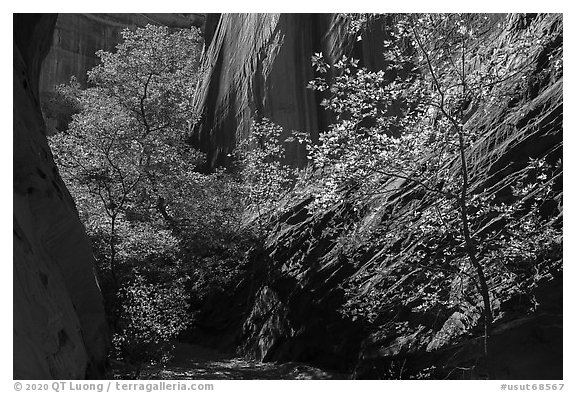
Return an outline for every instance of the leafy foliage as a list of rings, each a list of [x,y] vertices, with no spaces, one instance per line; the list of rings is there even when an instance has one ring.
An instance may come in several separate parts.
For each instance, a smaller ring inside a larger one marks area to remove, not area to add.
[[[512,67],[507,47],[499,49],[494,53],[486,53],[484,44],[496,36],[503,26],[487,15],[435,14],[422,16],[414,15],[398,17],[386,33],[391,38],[383,43],[388,62],[385,70],[373,71],[358,67],[358,60],[343,57],[330,66],[320,52],[312,57],[312,64],[320,75],[308,84],[311,89],[331,94],[320,104],[336,115],[337,121],[321,136],[318,144],[310,146],[310,158],[317,170],[330,166],[321,199],[327,202],[338,197],[338,190],[341,185],[361,184],[367,195],[382,191],[382,177],[393,174],[396,178],[415,183],[426,189],[445,193],[457,193],[461,180],[450,173],[446,164],[453,159],[460,148],[457,131],[481,103],[499,104],[507,93],[497,84],[506,78],[517,77],[528,72],[529,66],[520,62]],[[526,36],[509,44],[514,48],[514,59],[521,56],[528,46],[541,43]],[[480,137],[471,128],[464,131],[466,150]],[[337,73],[332,79],[327,75],[330,69]],[[479,65],[468,59],[475,59]],[[498,59],[490,62],[485,59]]]
[[[78,96],[74,94],[80,90],[80,86],[75,77],[72,77],[69,86],[64,85],[56,86],[54,92],[41,92],[41,106],[43,115],[46,120],[51,120],[55,121],[54,132],[60,132],[65,131],[72,120],[72,116],[81,110],[78,100]],[[51,129],[48,133],[52,133]]]
[[[194,181],[198,176],[194,171],[194,165],[202,161],[202,155],[186,146],[184,140],[187,124],[191,118],[190,100],[196,80],[198,33],[191,31],[181,31],[171,34],[166,27],[149,26],[134,32],[127,30],[123,33],[124,41],[115,53],[97,52],[103,62],[89,73],[89,80],[96,86],[80,92],[77,86],[69,86],[67,96],[77,96],[83,111],[74,117],[68,131],[54,136],[51,141],[60,165],[70,169],[78,184],[87,188],[90,194],[99,197],[108,216],[117,215],[121,210],[135,214],[143,214],[161,200],[167,205],[174,200],[171,193],[163,192],[177,185]]]
[[[101,63],[89,72],[90,89],[82,90],[75,83],[57,88],[61,95],[81,109],[72,118],[67,130],[52,137],[50,141],[63,178],[75,197],[78,210],[92,240],[108,311],[116,336],[118,355],[134,362],[154,360],[192,320],[190,306],[215,290],[224,290],[236,276],[247,246],[245,237],[239,234],[243,203],[239,185],[233,176],[221,170],[208,174],[198,173],[197,168],[204,160],[203,154],[189,147],[185,140],[190,123],[194,120],[191,103],[197,80],[200,39],[197,30],[173,30],[149,25],[145,28],[123,31],[123,41],[114,53],[98,51]],[[205,283],[200,288],[195,281]],[[181,280],[191,276],[191,281]]]
[[[284,133],[283,127],[273,123],[268,119],[264,118],[259,122],[254,121],[248,138],[240,143],[235,153],[237,157],[244,186],[244,197],[247,208],[257,212],[257,220],[261,223],[262,218],[278,209],[278,203],[293,187],[299,175],[299,170],[285,163],[285,147],[284,143],[294,138],[290,137],[282,141],[281,137]]]
[[[187,313],[189,295],[182,280],[169,283],[155,284],[149,283],[140,275],[136,275],[134,281],[124,287],[122,295],[122,308],[123,328],[114,338],[115,349],[120,355],[135,363],[141,363],[145,360],[164,362],[168,360],[166,356],[169,352],[170,341],[176,337],[186,326],[189,320]]]
[[[504,81],[528,79],[536,66],[527,55],[530,45],[545,45],[545,39],[531,34],[518,35],[505,46],[486,45],[505,27],[496,17],[482,15],[434,14],[430,15],[398,15],[386,34],[391,38],[383,43],[387,64],[386,70],[374,72],[358,67],[358,61],[344,57],[330,65],[320,52],[312,57],[312,63],[319,76],[308,84],[311,89],[327,94],[321,105],[335,114],[336,120],[316,145],[309,143],[309,155],[313,166],[323,174],[311,212],[322,212],[336,204],[351,203],[359,212],[375,201],[386,201],[399,209],[384,213],[383,221],[351,256],[364,262],[371,251],[379,256],[361,268],[349,283],[343,313],[353,319],[362,319],[372,324],[385,324],[391,337],[398,335],[398,327],[407,321],[399,316],[409,312],[422,317],[411,316],[408,331],[425,340],[425,331],[450,330],[449,336],[466,334],[483,319],[487,332],[494,319],[502,318],[499,305],[518,295],[529,295],[543,276],[536,272],[545,270],[548,278],[557,265],[561,234],[557,228],[549,225],[540,234],[535,229],[544,223],[540,206],[552,203],[551,179],[558,175],[559,165],[554,173],[540,173],[532,182],[516,187],[509,201],[495,200],[493,190],[472,190],[467,154],[481,136],[481,129],[470,127],[468,121],[479,110],[491,110],[518,99]],[[462,330],[433,325],[439,321],[450,321],[465,315],[471,320],[453,325],[468,327]],[[550,168],[552,163],[531,163],[527,170]],[[531,194],[536,205],[529,205],[518,190]]]

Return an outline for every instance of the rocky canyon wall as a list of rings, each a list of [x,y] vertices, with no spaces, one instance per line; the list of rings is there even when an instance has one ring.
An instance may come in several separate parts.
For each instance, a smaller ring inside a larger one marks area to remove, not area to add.
[[[13,289],[13,378],[18,379],[62,379],[97,378],[103,375],[109,339],[101,294],[93,271],[94,261],[90,244],[76,211],[74,203],[60,177],[47,142],[39,100],[39,80],[42,61],[49,49],[53,30],[56,23],[56,15],[14,14],[13,99]]]
[[[283,127],[286,133],[292,130],[308,132],[313,139],[317,138],[319,130],[324,130],[329,119],[327,113],[319,107],[320,98],[305,85],[315,77],[310,58],[315,52],[322,52],[330,60],[338,57],[343,53],[355,50],[368,66],[376,66],[382,62],[382,52],[373,44],[383,33],[381,24],[376,24],[367,30],[362,40],[354,44],[356,37],[346,25],[346,20],[334,14],[208,14],[206,25],[213,26],[214,32],[207,36],[207,47],[203,58],[204,74],[195,103],[197,113],[201,116],[192,133],[192,142],[207,154],[210,166],[227,164],[237,141],[246,137],[253,118],[258,120],[265,116]],[[294,164],[301,165],[305,163],[305,151],[296,145],[291,145],[286,147],[288,160]]]

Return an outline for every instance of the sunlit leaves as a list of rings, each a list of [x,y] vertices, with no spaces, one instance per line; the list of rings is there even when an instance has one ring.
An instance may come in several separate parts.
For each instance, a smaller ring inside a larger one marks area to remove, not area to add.
[[[183,280],[179,280],[164,284],[148,283],[142,275],[136,275],[135,279],[125,287],[122,293],[122,312],[124,324],[121,332],[115,336],[114,343],[117,351],[134,363],[142,363],[148,360],[161,361],[167,351],[167,345],[189,324],[189,317],[187,313],[189,297],[185,288]]]
[[[266,118],[259,122],[253,122],[249,138],[241,143],[236,151],[244,184],[246,207],[257,212],[259,221],[267,214],[294,184],[298,171],[285,163],[285,144],[281,139],[284,132],[281,126],[275,124]],[[296,141],[293,135],[287,141]],[[302,139],[302,135],[296,135],[297,139]]]
[[[127,29],[123,31],[123,41],[114,52],[97,51],[102,63],[89,72],[89,81],[105,89],[107,94],[119,98],[123,106],[137,114],[137,121],[146,122],[153,129],[167,124],[177,128],[185,125],[194,118],[190,100],[197,82],[198,62],[201,49],[199,32],[195,29],[172,31],[167,27],[150,25],[133,31]]]
[[[73,117],[67,130],[52,137],[50,143],[63,178],[75,198],[80,216],[91,238],[109,314],[117,330],[116,341],[125,355],[138,363],[146,360],[146,353],[153,354],[155,347],[172,339],[187,324],[187,298],[182,280],[183,261],[189,248],[187,242],[198,233],[209,238],[222,223],[215,224],[209,219],[224,215],[223,210],[204,201],[213,201],[209,192],[217,193],[215,183],[219,175],[202,175],[195,170],[205,156],[187,145],[185,139],[188,127],[194,120],[191,103],[196,83],[200,44],[197,30],[171,30],[165,27],[149,26],[132,31],[124,30],[122,42],[114,53],[98,51],[101,63],[88,73],[91,87],[82,91],[76,83],[59,87],[58,91],[68,99],[74,101],[80,109]],[[233,210],[227,213],[231,220],[235,219]],[[119,288],[123,296],[117,297]]]
[[[498,306],[515,295],[532,294],[536,277],[547,277],[558,267],[556,262],[561,236],[556,226],[546,224],[541,214],[554,204],[553,180],[557,173],[551,173],[551,165],[539,160],[528,162],[527,175],[510,184],[508,203],[495,202],[495,194],[466,188],[463,174],[457,165],[479,139],[483,130],[471,126],[468,122],[478,109],[489,110],[507,104],[516,93],[505,81],[527,79],[532,66],[528,45],[542,45],[542,41],[529,32],[509,37],[510,45],[493,42],[504,28],[497,16],[466,14],[396,15],[383,44],[386,64],[384,72],[370,71],[343,57],[327,68],[324,56],[316,53],[312,61],[318,76],[308,86],[322,96],[322,105],[335,115],[336,120],[320,138],[319,143],[308,146],[311,163],[322,175],[310,211],[321,215],[326,209],[346,203],[359,210],[390,198],[387,203],[394,208],[373,231],[369,242],[358,250],[358,264],[367,257],[361,253],[369,251],[377,254],[346,284],[347,301],[342,310],[345,315],[372,323],[394,326],[390,319],[407,310],[417,314],[435,314],[437,319],[448,318],[454,310],[471,316],[469,329],[482,316],[482,302],[477,271],[470,263],[470,251],[463,236],[462,209],[466,208],[476,255],[489,281],[489,297],[495,308],[494,318],[500,318]]]
[[[165,27],[149,26],[131,31],[126,29],[123,33],[123,41],[114,53],[98,51],[102,63],[89,72],[89,79],[95,86],[81,92],[77,87],[74,93],[83,111],[74,116],[67,132],[54,136],[51,141],[57,159],[64,169],[64,177],[86,188],[88,192],[98,197],[109,215],[115,216],[127,210],[134,210],[138,206],[152,208],[155,203],[153,199],[161,197],[169,203],[177,203],[172,194],[162,192],[176,185],[182,186],[193,183],[195,176],[194,167],[203,160],[203,156],[184,145],[184,137],[192,118],[190,104],[197,76],[199,41],[198,31],[192,30],[171,31]]]
[[[148,26],[140,29],[123,31],[124,40],[114,53],[98,51],[101,63],[89,72],[90,87],[82,91],[76,83],[57,88],[65,99],[74,102],[79,109],[65,132],[53,136],[50,141],[63,178],[74,196],[80,216],[91,239],[108,314],[115,330],[116,355],[137,364],[159,359],[169,352],[170,342],[192,319],[191,303],[195,305],[237,283],[243,273],[242,264],[251,238],[240,231],[242,215],[246,204],[246,190],[255,191],[255,199],[277,191],[273,180],[267,181],[270,189],[245,187],[237,175],[218,168],[211,174],[200,173],[197,168],[204,163],[205,155],[187,145],[186,138],[190,125],[196,120],[192,111],[192,100],[197,81],[200,44],[198,30],[177,30],[164,27]],[[254,157],[251,174],[255,175],[261,157],[273,162],[281,151],[272,143],[266,142],[263,147],[268,155]],[[264,178],[283,176],[272,167],[265,167]],[[248,184],[259,184],[265,181],[248,175]]]

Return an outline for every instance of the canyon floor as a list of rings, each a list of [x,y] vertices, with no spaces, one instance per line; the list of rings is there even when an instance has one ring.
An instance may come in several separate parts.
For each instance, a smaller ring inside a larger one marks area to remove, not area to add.
[[[178,343],[175,349],[173,358],[164,366],[149,366],[143,369],[137,379],[151,380],[195,380],[199,379],[206,380],[310,380],[333,379],[348,379],[347,375],[322,370],[305,364],[293,362],[280,364],[273,362],[259,362],[224,354],[208,348],[184,343]],[[113,371],[115,379],[134,379],[130,371],[123,367],[116,367]]]

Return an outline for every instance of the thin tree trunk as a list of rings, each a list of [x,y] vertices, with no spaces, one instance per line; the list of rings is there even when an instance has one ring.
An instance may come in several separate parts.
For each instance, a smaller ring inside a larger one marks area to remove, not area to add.
[[[120,310],[119,306],[118,297],[119,285],[116,270],[116,250],[114,242],[115,238],[115,227],[116,215],[115,213],[111,215],[111,231],[109,240],[110,254],[110,272],[112,283],[111,317],[112,330],[116,332],[118,327],[118,323],[120,318]]]
[[[433,81],[434,86],[440,96],[440,101],[439,108],[444,116],[450,121],[455,129],[458,133],[460,158],[463,178],[461,188],[461,194],[458,200],[461,215],[462,227],[467,253],[472,265],[476,270],[478,278],[479,290],[481,296],[483,300],[484,310],[483,309],[485,330],[484,339],[484,351],[487,370],[489,370],[489,339],[491,332],[493,317],[490,302],[490,296],[488,287],[482,264],[478,261],[476,247],[470,233],[466,199],[469,186],[468,172],[465,154],[466,149],[462,127],[460,123],[446,111],[445,104],[445,94],[437,77],[429,55],[421,41],[417,30],[412,23],[412,30],[417,43],[424,56]],[[466,92],[465,73],[465,44],[462,40],[462,97],[465,97]]]
[[[111,230],[109,242],[110,252],[110,267],[113,289],[115,294],[118,290],[118,281],[116,273],[116,261],[115,259],[116,255],[116,251],[114,242],[115,238],[115,227],[116,215],[114,214],[111,218]]]
[[[119,289],[119,285],[118,278],[116,270],[116,253],[115,240],[116,236],[115,231],[116,233],[116,224],[115,226],[116,218],[116,214],[112,219],[111,225],[110,246],[110,252],[111,250],[110,259],[110,268],[112,280],[114,294],[116,295]]]
[[[478,278],[478,282],[480,287],[480,294],[483,300],[484,310],[484,353],[486,361],[486,366],[489,370],[489,338],[491,333],[493,317],[491,307],[489,290],[484,272],[484,268],[478,260],[476,247],[474,241],[471,236],[469,226],[469,221],[467,209],[466,197],[468,190],[468,174],[467,165],[465,157],[465,146],[463,133],[460,127],[458,128],[460,157],[462,170],[462,182],[461,195],[459,201],[462,225],[462,230],[464,237],[467,253],[472,265],[476,270]]]

